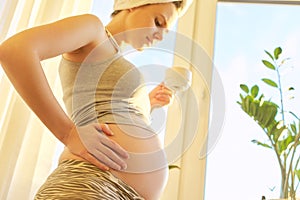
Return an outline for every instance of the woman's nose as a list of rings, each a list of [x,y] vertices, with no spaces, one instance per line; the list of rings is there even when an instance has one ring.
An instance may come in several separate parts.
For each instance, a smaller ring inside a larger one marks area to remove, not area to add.
[[[163,38],[164,29],[158,29],[154,34],[154,38],[157,40],[161,41]]]

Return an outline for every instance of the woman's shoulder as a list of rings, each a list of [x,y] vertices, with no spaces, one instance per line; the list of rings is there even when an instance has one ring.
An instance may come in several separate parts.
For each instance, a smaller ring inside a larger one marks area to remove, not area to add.
[[[100,18],[97,16],[93,14],[87,13],[88,14],[84,14],[72,16],[66,18],[64,19],[68,19],[68,18],[73,20],[77,22],[83,22],[87,24],[93,25],[95,26],[104,28],[104,26]]]
[[[94,48],[99,44],[106,40],[107,38],[105,27],[102,22],[100,18],[98,16],[91,14],[84,14],[80,15],[77,15],[62,19],[64,22],[66,27],[71,27],[75,26],[74,31],[72,34],[73,37],[77,39],[73,40],[85,40],[84,45],[80,46],[72,51],[63,53],[67,57],[81,57],[77,54],[84,54],[81,56],[85,56],[86,52],[87,52]]]
[[[94,33],[94,35],[96,35],[100,37],[99,39],[101,39],[101,35],[102,37],[106,35],[105,31],[105,27],[99,17],[93,14],[84,14],[80,15],[72,16],[64,19],[69,25],[70,26],[76,26],[83,31],[88,32]]]

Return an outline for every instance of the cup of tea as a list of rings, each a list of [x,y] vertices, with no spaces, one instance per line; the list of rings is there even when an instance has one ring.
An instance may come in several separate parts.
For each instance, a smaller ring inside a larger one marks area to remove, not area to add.
[[[189,69],[182,67],[177,66],[173,66],[173,67],[167,69],[165,74],[165,78],[164,82],[166,87],[175,92],[179,92],[183,91],[187,89],[191,86],[192,78],[192,73]]]

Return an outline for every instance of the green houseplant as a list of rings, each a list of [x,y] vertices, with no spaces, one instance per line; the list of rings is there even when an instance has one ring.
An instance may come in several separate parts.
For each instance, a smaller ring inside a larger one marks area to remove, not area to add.
[[[299,165],[300,155],[299,147],[300,145],[299,141],[300,133],[300,120],[294,112],[285,110],[285,101],[284,94],[285,92],[282,87],[282,82],[281,69],[285,67],[288,58],[281,59],[280,56],[282,52],[282,48],[276,47],[272,54],[267,51],[264,52],[268,55],[268,60],[262,60],[263,66],[267,67],[278,78],[274,80],[267,78],[262,78],[262,82],[275,89],[278,95],[279,103],[275,102],[271,98],[267,101],[264,93],[258,94],[260,93],[258,84],[251,87],[249,87],[245,84],[239,84],[242,91],[240,94],[240,101],[237,102],[240,106],[242,110],[258,124],[267,138],[267,142],[263,142],[256,140],[252,140],[252,142],[265,148],[273,150],[276,156],[280,169],[281,177],[280,198],[290,199],[295,200],[300,178],[300,169]],[[289,87],[286,92],[289,92],[295,88]],[[287,120],[287,117],[292,117],[292,120]]]

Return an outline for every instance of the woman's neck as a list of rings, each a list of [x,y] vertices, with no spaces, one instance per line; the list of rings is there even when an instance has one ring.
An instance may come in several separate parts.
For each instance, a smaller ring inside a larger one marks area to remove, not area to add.
[[[113,35],[115,39],[119,46],[124,40],[125,42],[125,35],[127,34],[124,34],[126,30],[125,31],[124,22],[124,17],[123,15],[125,14],[124,11],[122,11],[112,18],[112,20],[106,25],[106,29]]]

